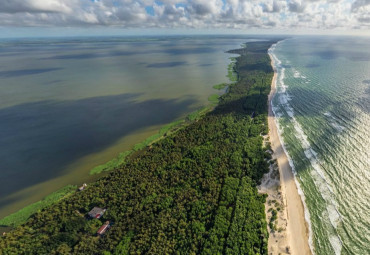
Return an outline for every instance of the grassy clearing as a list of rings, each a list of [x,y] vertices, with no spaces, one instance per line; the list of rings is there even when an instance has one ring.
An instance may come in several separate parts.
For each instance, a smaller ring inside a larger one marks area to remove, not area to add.
[[[57,191],[47,196],[43,199],[39,201],[27,206],[16,212],[0,220],[0,226],[8,226],[15,227],[22,224],[26,222],[29,217],[35,213],[55,203],[65,197],[75,192],[78,186],[72,185],[68,185]]]

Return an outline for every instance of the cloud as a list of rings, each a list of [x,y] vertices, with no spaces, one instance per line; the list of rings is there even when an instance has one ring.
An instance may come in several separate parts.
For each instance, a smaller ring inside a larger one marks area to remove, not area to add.
[[[63,13],[71,13],[72,11],[71,7],[73,7],[76,3],[77,5],[77,1],[65,0],[64,1],[58,0],[1,0],[0,5],[0,12],[7,13],[29,12],[32,13],[42,13],[42,12],[46,13],[50,12]]]
[[[353,2],[351,6],[351,12],[354,18],[356,19],[357,23],[357,25],[356,23],[358,29],[369,29],[370,27],[370,0],[357,0]]]
[[[269,1],[262,3],[261,4],[262,7],[264,12],[273,13],[277,13],[281,11],[282,11],[283,8],[286,7],[286,2],[284,1],[279,1],[273,0],[275,1]]]
[[[370,25],[370,17],[361,17],[359,18],[358,19],[358,20],[364,23],[369,23]]]
[[[351,10],[354,11],[355,11],[361,8],[362,7],[369,6],[370,4],[370,0],[356,0],[352,5],[352,6]]]
[[[95,26],[105,26],[125,28],[149,28],[153,27],[164,28],[237,28],[241,29],[256,28],[267,28],[290,29],[298,28],[329,29],[369,29],[370,0],[113,0],[0,0],[0,26],[47,26],[51,27],[65,26],[72,27]]]
[[[289,9],[289,11],[292,12],[300,13],[304,12],[306,5],[305,3],[299,0],[293,0],[295,1],[291,1],[288,3]]]

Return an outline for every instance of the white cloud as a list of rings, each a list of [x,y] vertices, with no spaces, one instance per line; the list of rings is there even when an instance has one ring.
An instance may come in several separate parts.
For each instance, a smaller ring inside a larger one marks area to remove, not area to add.
[[[352,11],[357,11],[359,9],[370,5],[370,0],[356,0],[352,5]]]
[[[29,0],[0,0],[0,26],[97,26],[108,26],[128,28],[147,28],[151,27],[172,28],[185,28],[189,27],[200,28],[239,28],[243,29],[254,28],[269,28],[288,29],[293,28],[334,29],[370,29],[370,0],[241,0],[137,0]]]
[[[272,1],[268,1],[262,2],[263,11],[266,12],[273,13],[277,13],[282,11],[286,8],[287,4],[287,2],[285,1],[280,1],[274,0]]]
[[[306,3],[304,1],[298,0],[293,0],[288,2],[289,10],[290,12],[294,12],[299,13],[304,12],[304,11],[306,7]]]
[[[1,0],[0,5],[0,12],[9,13],[27,12],[34,13],[50,12],[63,13],[72,13],[72,7],[78,6],[79,1],[75,0]]]

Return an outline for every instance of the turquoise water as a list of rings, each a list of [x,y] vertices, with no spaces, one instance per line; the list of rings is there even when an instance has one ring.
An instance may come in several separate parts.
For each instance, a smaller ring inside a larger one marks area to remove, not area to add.
[[[306,209],[306,217],[310,227],[310,245],[316,254],[370,254],[370,216],[369,209],[370,187],[370,51],[369,38],[353,37],[302,37],[284,40],[270,49],[278,72],[277,85],[277,93],[273,100],[273,109],[276,115],[281,139],[288,154],[301,190]]]

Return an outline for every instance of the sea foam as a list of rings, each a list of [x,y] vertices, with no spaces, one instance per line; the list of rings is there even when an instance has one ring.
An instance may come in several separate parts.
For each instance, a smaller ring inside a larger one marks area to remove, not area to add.
[[[297,179],[295,167],[293,162],[290,156],[287,151],[282,134],[283,131],[278,123],[277,118],[280,118],[282,115],[282,113],[277,111],[277,107],[273,103],[273,98],[271,98],[271,104],[274,115],[276,117],[274,121],[277,127],[278,135],[280,141],[284,151],[287,156],[290,167],[291,166],[298,192],[304,207],[304,214],[305,220],[308,226],[309,234],[309,239],[308,241],[311,252],[314,254],[313,238],[312,229],[312,225],[310,219],[310,214],[307,207],[305,200],[305,196]],[[273,61],[273,70],[277,73],[280,84],[282,84],[280,92],[276,91],[274,98],[276,95],[276,93],[284,93],[287,87],[283,82],[285,74],[285,68],[281,68],[281,62],[274,53],[277,45],[284,41],[280,41],[277,43],[272,45],[268,51],[269,56]],[[277,90],[277,78],[274,82],[273,86],[275,86]],[[285,95],[286,99],[289,96]],[[280,67],[280,72],[278,71]]]
[[[298,78],[302,79],[306,79],[307,77],[303,75],[297,70],[293,68],[292,70],[293,72],[293,77],[298,79]]]
[[[311,166],[314,171],[311,171],[311,175],[316,187],[317,187],[326,203],[327,218],[334,229],[336,234],[336,229],[341,221],[341,216],[337,209],[337,204],[334,198],[333,191],[329,182],[324,173],[316,152],[312,148],[301,126],[294,116],[294,110],[289,103],[289,95],[287,91],[288,85],[284,83],[285,71],[286,71],[281,62],[274,53],[276,45],[273,45],[269,50],[269,56],[273,59],[275,72],[278,74],[278,78],[274,85],[276,86],[277,90],[279,106],[272,105],[272,109],[276,118],[275,120],[278,130],[278,134],[283,148],[288,158],[290,166],[292,167],[295,182],[297,186],[299,195],[301,196],[305,211],[305,220],[307,221],[309,228],[309,245],[313,254],[314,250],[312,238],[312,229],[309,212],[305,201],[305,197],[297,178],[297,174],[294,163],[286,149],[283,137],[282,138],[283,128],[279,123],[279,119],[284,116],[284,112],[289,116],[289,120],[293,125],[295,131],[294,134],[301,144],[304,153]],[[336,254],[340,254],[342,248],[342,244],[339,236],[328,233],[330,242],[331,245]],[[305,79],[306,77],[301,75],[297,70],[293,70],[295,78],[301,78]]]
[[[327,118],[328,119],[328,123],[335,129],[339,132],[342,132],[345,128],[344,126],[340,125],[338,120],[329,112],[325,112],[324,114]]]

